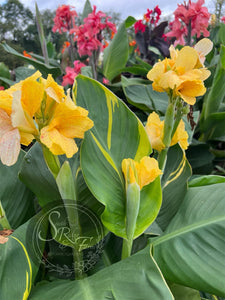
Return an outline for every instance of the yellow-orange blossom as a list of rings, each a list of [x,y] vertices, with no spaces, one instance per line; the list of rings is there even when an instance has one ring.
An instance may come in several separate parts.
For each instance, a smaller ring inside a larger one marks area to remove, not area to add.
[[[206,54],[210,52],[212,48],[212,42],[208,39],[204,39],[196,44],[195,48],[187,46],[183,47],[180,51],[175,49],[172,45],[170,48],[170,57],[156,63],[151,70],[147,73],[147,78],[153,82],[152,86],[154,90],[161,92],[168,92],[172,91],[174,97],[180,96],[185,102],[191,105],[195,103],[197,97],[205,94],[206,90],[203,81],[207,79],[210,75],[210,71],[205,68],[203,64],[204,60]]]
[[[161,151],[165,148],[165,146],[163,142],[164,128],[164,121],[161,121],[158,115],[154,112],[149,115],[145,128],[147,132],[152,148],[160,152]],[[188,146],[188,134],[185,130],[185,125],[183,121],[184,120],[181,120],[172,138],[170,146],[172,146],[178,143],[179,143],[182,149],[186,150]]]
[[[154,160],[156,159],[145,156],[138,162],[130,158],[126,159],[123,159],[122,164],[122,171],[124,175],[126,184],[131,184],[136,182],[139,186],[141,191],[144,186],[149,184],[155,180],[158,176],[162,174],[162,171],[159,169],[157,160]]]
[[[49,148],[52,153],[56,155],[66,154],[68,158],[73,156],[78,151],[74,138],[83,138],[85,132],[93,126],[93,122],[88,117],[88,111],[80,107],[76,106],[70,97],[69,92],[65,95],[63,88],[54,81],[50,74],[46,80],[41,77],[40,71],[8,89],[0,92],[0,158],[3,164],[12,165],[17,161],[20,149],[20,144],[29,145],[33,139],[36,139]]]

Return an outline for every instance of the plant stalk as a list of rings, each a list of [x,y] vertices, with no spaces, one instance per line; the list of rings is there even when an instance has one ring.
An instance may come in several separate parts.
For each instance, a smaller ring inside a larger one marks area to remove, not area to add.
[[[123,239],[122,252],[122,256],[121,258],[123,259],[128,258],[131,254],[133,242],[133,240],[131,240]]]
[[[167,153],[171,143],[173,130],[174,126],[174,120],[175,108],[175,104],[171,102],[170,102],[167,109],[164,122],[163,145],[164,143],[165,147],[160,153],[158,157],[159,168],[163,171],[163,170],[165,166],[167,155]]]

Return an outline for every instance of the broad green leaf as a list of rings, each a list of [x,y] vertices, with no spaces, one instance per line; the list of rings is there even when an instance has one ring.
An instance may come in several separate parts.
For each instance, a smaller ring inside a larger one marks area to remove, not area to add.
[[[132,26],[137,20],[133,17],[132,16],[128,16],[126,20],[125,19],[125,24],[126,28],[128,28]]]
[[[147,84],[137,83],[122,77],[122,87],[128,102],[133,105],[141,109],[149,112],[151,111],[155,111],[159,113],[160,114],[165,114],[166,110],[168,106],[168,95],[165,93],[160,93],[153,90],[151,84]]]
[[[173,283],[168,283],[170,289],[172,293],[175,298],[175,300],[201,300],[200,294],[199,291],[192,289],[191,288],[180,285]]]
[[[4,77],[1,77],[0,75],[0,80],[9,85],[10,86],[14,84],[15,84],[15,82]]]
[[[195,144],[190,145],[186,152],[187,158],[192,167],[193,173],[196,174],[209,174],[212,172],[213,168],[213,162],[214,156],[210,151],[210,146],[204,143],[197,143]]]
[[[220,41],[224,46],[225,44],[225,24],[221,22],[220,24],[219,33],[219,37]]]
[[[164,231],[171,220],[177,212],[183,200],[185,194],[187,190],[187,182],[191,174],[191,168],[186,158],[185,153],[178,144],[169,149],[167,159],[167,161],[162,179],[163,195],[163,199],[162,206],[156,220],[160,227],[161,227]]]
[[[0,62],[0,77],[1,77],[5,78],[10,79],[11,76],[10,75],[9,68],[2,62]]]
[[[15,229],[29,219],[34,213],[34,201],[35,195],[19,180],[18,175],[21,165],[25,155],[25,152],[21,151],[19,157],[17,161],[13,166],[9,167],[4,165],[0,162],[0,180],[1,184],[0,193],[0,199],[10,225],[11,225],[11,228]]]
[[[35,68],[41,72],[43,76],[47,77],[49,75],[47,74],[52,74],[54,78],[55,78],[61,75],[61,68],[48,65],[47,65],[40,61],[32,59],[33,58],[26,57],[21,54],[14,49],[12,48],[4,42],[0,44],[4,49],[6,51],[9,53],[18,57],[30,64],[34,66]]]
[[[210,184],[191,187],[189,187],[179,210],[166,229],[163,235],[153,240],[153,246],[154,256],[163,274],[167,280],[199,290],[220,296],[225,296],[225,287],[224,283],[225,273],[225,214],[225,199],[224,197],[225,183],[219,179],[217,184],[211,184],[211,178],[209,178]]]
[[[15,69],[15,71],[16,81],[18,82],[25,79],[30,76],[34,74],[36,71],[37,70],[25,67],[19,67]]]
[[[211,133],[212,126],[211,124],[212,120],[209,119],[210,115],[219,111],[219,108],[224,99],[225,95],[225,87],[224,83],[225,77],[225,46],[221,44],[220,53],[220,60],[217,66],[213,81],[212,87],[210,89],[209,94],[204,97],[204,103],[202,116],[200,124],[201,128],[201,129],[205,134],[204,139],[207,140]]]
[[[207,138],[211,140],[218,140],[220,137],[225,135],[225,112],[215,112],[217,113],[212,113],[210,114],[205,122],[206,122],[208,130],[208,133]]]
[[[81,74],[88,77],[93,78],[93,72],[91,66],[84,66],[86,67],[82,67],[81,70]]]
[[[151,149],[146,132],[142,124],[133,113],[129,110],[125,104],[110,91],[98,82],[83,76],[78,76],[76,80],[76,84],[73,92],[76,99],[77,105],[84,107],[89,111],[89,117],[94,121],[94,127],[88,132],[85,135],[81,149],[81,168],[86,182],[93,195],[106,207],[102,216],[102,222],[109,230],[122,237],[126,237],[125,228],[125,204],[126,194],[124,180],[121,168],[121,163],[124,158],[132,158],[139,161],[142,157],[151,153]],[[161,194],[160,181],[159,178],[152,183],[141,190],[141,198],[140,209],[135,233],[135,237],[141,234],[152,222],[157,214],[161,204]]]
[[[147,70],[143,67],[139,65],[131,65],[133,66],[126,67],[120,70],[122,72],[126,72],[136,75],[144,76],[146,77],[148,70]]]
[[[149,70],[153,67],[145,61],[141,59],[141,58],[137,56],[136,59],[136,60],[140,65],[144,67],[148,70]]]
[[[20,180],[37,196],[39,203],[42,207],[52,201],[57,201],[61,198],[55,181],[47,166],[43,157],[43,153],[41,147],[38,143],[35,143],[27,153],[24,158],[23,161],[19,175]]]
[[[224,183],[225,181],[225,177],[223,176],[210,175],[206,175],[204,176],[200,176],[193,179],[188,183],[189,187],[195,187],[208,185],[220,183]]]
[[[106,78],[111,81],[118,75],[121,73],[121,69],[125,67],[128,59],[129,53],[129,45],[127,32],[126,27],[126,21],[119,26],[118,31],[119,32],[117,32],[107,48],[106,47],[104,51],[103,66],[103,73]]]
[[[36,221],[39,216],[37,215],[27,222],[15,230],[12,235],[8,236],[8,240],[5,244],[0,244],[0,266],[1,264],[0,273],[0,299],[9,300],[15,299],[22,300],[26,300],[28,297],[37,274],[44,248],[44,242],[39,240],[40,243],[36,244],[33,249],[35,243],[33,235],[32,236],[34,226],[36,223]],[[42,231],[43,236],[46,235],[47,228],[45,223],[40,228]],[[42,253],[40,257],[37,257],[35,251],[37,250],[36,246],[41,253]]]
[[[150,47],[149,45],[148,50],[154,53],[159,56],[161,56],[161,53],[158,49],[158,48],[151,46]]]
[[[64,299],[77,300],[87,300],[106,299],[123,300],[127,299],[132,300],[149,299],[150,296],[151,299],[170,300],[174,299],[164,279],[153,258],[149,256],[149,246],[143,250],[125,260],[119,262],[112,265],[85,279],[76,281],[67,281],[63,280],[50,283],[45,283],[41,284],[34,289],[29,299],[34,300],[45,298],[46,299],[62,299],[62,294]]]

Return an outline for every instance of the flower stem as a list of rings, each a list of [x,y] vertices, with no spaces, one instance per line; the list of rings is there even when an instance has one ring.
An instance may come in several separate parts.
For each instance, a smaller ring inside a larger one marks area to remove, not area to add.
[[[71,34],[69,34],[69,38],[70,44],[69,51],[71,62],[71,64],[72,66],[75,60],[75,56],[73,42],[73,38]]]
[[[47,166],[54,177],[55,178],[56,178],[59,172],[60,168],[60,164],[58,156],[52,154],[51,152],[46,146],[42,145],[43,155]]]
[[[65,161],[60,170],[56,179],[56,182],[61,196],[63,200],[65,209],[67,214],[68,220],[69,225],[72,236],[78,237],[82,237],[82,230],[80,225],[78,208],[77,201],[76,193],[72,171],[69,162]],[[83,267],[83,256],[82,249],[80,249],[80,245],[74,244],[73,250],[74,266],[75,278],[80,279],[84,278]],[[71,205],[71,200],[72,202],[73,205]]]
[[[93,51],[93,53],[91,57],[90,58],[93,75],[93,77],[96,81],[97,80],[97,76],[96,65],[95,55],[95,51]]]
[[[136,224],[139,211],[140,203],[140,189],[139,185],[135,182],[134,183],[128,184],[126,190],[126,232],[127,238],[123,240],[122,255],[122,259],[129,257],[131,254],[132,247],[133,241],[135,234]]]
[[[131,254],[133,242],[133,240],[131,240],[123,239],[122,253],[122,257],[120,258],[124,259],[130,256]]]
[[[165,166],[167,156],[168,148],[166,148],[162,150],[159,154],[158,159],[159,169],[163,171]]]
[[[158,157],[159,168],[162,170],[164,169],[166,161],[168,149],[169,149],[172,137],[173,130],[174,126],[174,120],[175,108],[175,104],[172,102],[170,102],[167,109],[165,117],[164,125],[163,142],[164,146],[165,144],[165,149],[163,149],[160,153]]]

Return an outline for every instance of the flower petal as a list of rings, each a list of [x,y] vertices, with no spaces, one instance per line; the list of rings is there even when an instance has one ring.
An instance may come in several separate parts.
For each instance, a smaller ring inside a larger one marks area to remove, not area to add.
[[[4,134],[2,138],[0,140],[0,158],[3,164],[9,166],[10,166],[16,163],[17,160],[20,152],[20,136],[19,131],[16,127],[15,129],[11,130]]]
[[[13,129],[11,122],[11,118],[9,116],[4,110],[0,109],[0,138],[7,132]]]
[[[41,130],[41,134],[40,138],[42,143],[46,145],[54,155],[59,155],[66,154],[67,157],[70,158],[78,151],[78,148],[73,138],[68,138],[59,133],[60,132],[56,129],[55,128],[51,129],[50,130],[48,125]]]
[[[54,113],[54,117],[50,123],[49,126],[51,128],[56,128],[60,133],[66,137],[71,138],[83,138],[86,131],[93,127],[93,122],[92,120],[88,118],[88,111],[81,107],[76,106],[72,100],[70,101],[72,102],[59,103],[56,108]],[[66,122],[64,121],[67,120]]]
[[[21,91],[19,90],[13,93],[12,113],[11,118],[13,127],[17,127],[18,128],[22,131],[33,134],[38,134],[38,131],[33,121],[33,118],[27,114],[26,113],[23,109],[21,103]]]
[[[196,101],[196,97],[199,96],[204,95],[206,91],[206,89],[202,81],[200,80],[187,80],[179,84],[181,85],[177,87],[176,92],[184,101],[191,105],[194,105]]]
[[[31,118],[33,118],[34,114],[39,110],[44,94],[44,85],[36,81],[29,79],[30,80],[26,79],[22,84],[21,91],[21,103],[23,110],[24,110],[28,113]]]
[[[142,189],[142,187],[147,185],[154,181],[158,176],[162,174],[162,171],[159,169],[157,160],[153,158],[145,156],[140,161],[140,163],[136,164],[136,167],[138,175],[140,189]]]
[[[13,97],[8,93],[8,90],[3,90],[5,91],[0,91],[0,108],[7,112],[8,115],[10,115],[12,110],[12,101]]]
[[[54,80],[51,74],[49,74],[45,83],[46,85],[45,89],[48,96],[53,99],[57,102],[59,103],[62,102],[65,97],[65,95],[63,87],[57,84]]]
[[[196,50],[195,49],[188,46],[183,47],[178,53],[175,64],[175,67],[179,69],[183,69],[184,71],[185,72],[190,70],[193,69],[197,62],[198,58],[198,54]]]
[[[152,148],[158,151],[160,151],[165,148],[165,145],[163,143],[162,138],[163,140],[163,135],[164,121],[161,121],[158,115],[154,112],[150,114],[147,120],[146,126],[145,128],[147,132]]]
[[[178,143],[179,143],[182,149],[186,150],[188,147],[188,134],[185,129],[185,125],[183,121],[184,120],[181,120],[173,137],[171,142],[170,146],[172,146]]]

